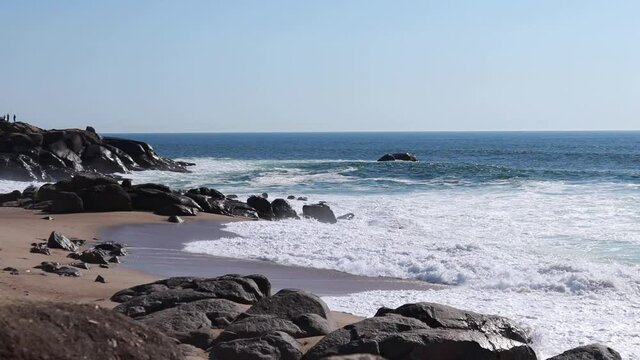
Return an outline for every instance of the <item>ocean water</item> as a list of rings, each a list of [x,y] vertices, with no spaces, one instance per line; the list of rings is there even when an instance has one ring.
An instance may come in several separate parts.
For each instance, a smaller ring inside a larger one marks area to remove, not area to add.
[[[381,306],[396,306],[413,301],[433,301],[477,311],[504,315],[518,320],[533,329],[537,354],[543,359],[584,343],[601,342],[616,348],[627,359],[640,359],[640,132],[546,132],[488,133],[347,133],[299,134],[130,134],[120,135],[150,142],[161,155],[197,163],[190,175],[152,171],[125,175],[137,182],[159,182],[180,188],[207,186],[242,197],[267,192],[270,197],[307,196],[310,202],[327,201],[338,216],[352,211],[356,218],[333,225],[321,224],[311,220],[231,223],[225,227],[239,237],[188,243],[185,251],[339,270],[355,274],[409,278],[451,286],[442,291],[375,291],[325,299],[332,308],[370,316]],[[378,163],[374,160],[387,152],[413,151],[421,162]],[[15,188],[26,184],[0,182],[0,188]],[[304,202],[292,200],[292,204],[299,212]]]

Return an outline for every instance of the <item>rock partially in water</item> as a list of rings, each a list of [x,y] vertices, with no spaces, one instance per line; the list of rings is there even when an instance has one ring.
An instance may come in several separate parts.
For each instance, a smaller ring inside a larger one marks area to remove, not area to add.
[[[377,160],[377,161],[381,162],[390,161],[410,161],[414,162],[418,160],[417,159],[415,155],[410,153],[395,153],[391,154],[386,154]]]
[[[321,203],[317,204],[309,205],[303,205],[303,216],[306,218],[311,218],[323,223],[328,223],[333,224],[337,222],[337,220],[334,213],[328,205]]]
[[[616,351],[606,346],[599,344],[592,344],[590,345],[581,346],[564,352],[563,353],[550,358],[547,360],[622,360],[621,355]]]
[[[253,208],[257,211],[259,217],[263,219],[269,220],[273,220],[275,216],[270,202],[266,198],[262,196],[250,196],[247,200],[247,205]]]
[[[273,211],[274,217],[277,220],[288,219],[292,218],[293,219],[300,219],[296,212],[291,206],[288,201],[284,199],[278,198],[271,203],[271,207]]]

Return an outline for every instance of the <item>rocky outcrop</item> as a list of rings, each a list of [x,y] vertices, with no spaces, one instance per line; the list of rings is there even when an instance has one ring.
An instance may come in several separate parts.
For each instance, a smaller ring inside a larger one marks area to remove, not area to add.
[[[153,359],[180,360],[184,358],[181,351],[175,341],[162,333],[147,326],[110,310],[91,305],[52,303],[15,302],[0,307],[0,359],[22,360],[45,359],[69,360],[76,359],[93,359],[97,360],[118,359]]]
[[[566,351],[547,360],[622,360],[621,355],[616,351],[610,348],[600,344],[592,344],[590,345],[582,346]]]
[[[328,223],[333,224],[337,222],[336,216],[329,206],[323,203],[318,203],[320,204],[306,205],[303,206],[303,216],[306,218],[311,218],[323,223]]]
[[[410,153],[394,153],[392,154],[386,154],[377,160],[377,161],[381,162],[390,161],[411,161],[413,162],[418,161],[415,155]]]
[[[158,156],[150,145],[139,141],[115,138],[103,138],[94,131],[76,129],[54,130],[44,130],[29,124],[20,122],[16,123],[0,122],[0,179],[27,181],[51,181],[69,178],[81,172],[95,172],[103,174],[120,173],[149,169],[182,172],[188,171],[183,164]]]
[[[328,335],[319,342],[305,355],[305,359],[314,360],[333,355],[340,355],[356,353],[366,353],[382,356],[389,359],[425,358],[450,359],[510,359],[535,360],[536,356],[529,345],[531,341],[529,332],[508,319],[497,316],[479,314],[433,303],[405,304],[397,309],[381,308],[375,317],[347,326]]]

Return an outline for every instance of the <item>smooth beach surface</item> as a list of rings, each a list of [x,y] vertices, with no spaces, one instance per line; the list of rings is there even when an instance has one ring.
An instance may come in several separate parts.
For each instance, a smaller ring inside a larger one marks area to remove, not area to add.
[[[128,245],[130,255],[123,259],[125,267],[163,277],[180,276],[195,276],[210,277],[233,273],[245,275],[252,274],[262,274],[269,278],[275,291],[284,288],[298,288],[307,290],[322,296],[338,296],[367,291],[384,290],[422,290],[443,288],[421,281],[397,279],[396,278],[359,276],[333,270],[281,265],[268,261],[239,259],[187,252],[183,251],[186,243],[201,240],[214,241],[219,238],[237,237],[238,235],[223,230],[223,223],[239,221],[236,217],[211,220],[200,219],[182,224],[160,223],[129,224],[107,228],[101,232],[101,238],[124,243]]]
[[[142,212],[83,213],[75,214],[53,214],[54,220],[45,220],[41,218],[46,215],[40,212],[15,208],[0,208],[0,268],[13,267],[19,271],[19,275],[11,275],[9,271],[0,271],[0,303],[29,300],[42,300],[90,303],[111,307],[115,304],[108,300],[112,294],[119,290],[132,286],[156,280],[157,276],[124,267],[120,264],[110,265],[109,269],[100,268],[96,265],[92,265],[90,270],[81,270],[82,276],[78,278],[71,278],[46,273],[33,267],[44,261],[54,261],[63,264],[69,264],[75,261],[66,257],[68,252],[51,248],[51,256],[30,253],[31,243],[46,241],[52,231],[57,231],[70,238],[86,239],[89,244],[97,239],[99,231],[111,226],[122,224],[151,223],[166,222],[166,217]],[[212,220],[222,218],[212,214],[203,214],[199,217]],[[105,284],[93,282],[98,274],[107,279]]]

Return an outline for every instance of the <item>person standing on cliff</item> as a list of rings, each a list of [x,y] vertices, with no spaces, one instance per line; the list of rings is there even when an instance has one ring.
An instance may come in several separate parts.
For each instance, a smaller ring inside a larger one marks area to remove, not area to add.
[[[15,124],[16,120],[16,116],[14,113],[13,117],[13,121]]]

